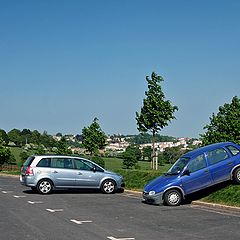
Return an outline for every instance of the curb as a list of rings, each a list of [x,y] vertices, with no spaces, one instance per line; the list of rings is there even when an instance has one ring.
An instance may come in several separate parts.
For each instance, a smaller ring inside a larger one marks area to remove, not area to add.
[[[196,205],[205,207],[217,209],[222,210],[226,210],[235,212],[240,213],[240,207],[238,207],[226,205],[214,203],[205,202],[198,200],[197,201],[193,201],[192,204],[192,205]]]
[[[0,173],[0,176],[4,176],[16,178],[19,178],[19,175],[15,175],[3,173]]]

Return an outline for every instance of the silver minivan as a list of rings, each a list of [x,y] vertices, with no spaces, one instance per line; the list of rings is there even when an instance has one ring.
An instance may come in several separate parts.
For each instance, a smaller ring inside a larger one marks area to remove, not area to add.
[[[21,169],[20,178],[21,184],[32,188],[33,191],[37,191],[41,194],[49,194],[55,189],[66,188],[64,189],[73,188],[85,188],[100,189],[104,193],[113,193],[117,191],[123,191],[124,185],[123,177],[122,176],[104,169],[95,163],[89,160],[82,158],[73,156],[53,155],[33,155],[28,158],[24,163]]]

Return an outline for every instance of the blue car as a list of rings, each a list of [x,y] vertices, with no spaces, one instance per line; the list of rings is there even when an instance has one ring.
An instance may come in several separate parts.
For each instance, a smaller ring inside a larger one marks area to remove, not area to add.
[[[180,205],[185,196],[213,185],[229,180],[233,180],[238,183],[240,183],[240,146],[231,142],[223,142],[209,145],[200,148],[189,152],[185,154],[176,161],[174,165],[170,168],[168,172],[145,185],[143,193],[143,200],[148,203],[159,204],[164,203],[170,206],[175,206]]]

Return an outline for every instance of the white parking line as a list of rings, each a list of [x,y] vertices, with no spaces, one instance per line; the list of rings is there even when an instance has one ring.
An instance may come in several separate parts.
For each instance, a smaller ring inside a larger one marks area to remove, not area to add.
[[[45,209],[48,211],[52,213],[57,212],[62,212],[64,210],[62,209]]]
[[[116,238],[111,236],[106,238],[109,238],[107,239],[114,240],[133,240],[136,238]]]
[[[93,222],[88,220],[82,221],[76,220],[74,219],[69,220],[72,222],[80,225],[84,223],[91,223]]]
[[[34,201],[36,202],[30,201],[26,201],[30,204],[40,204],[44,202],[38,201]]]
[[[19,198],[23,198],[27,196],[21,195],[22,196],[16,195],[15,195],[12,197]]]
[[[12,193],[14,191],[2,191],[2,193],[7,194],[8,193]]]

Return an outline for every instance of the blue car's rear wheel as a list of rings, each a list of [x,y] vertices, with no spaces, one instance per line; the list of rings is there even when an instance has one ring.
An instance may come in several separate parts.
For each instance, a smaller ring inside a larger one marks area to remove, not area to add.
[[[233,179],[238,183],[240,183],[240,168],[236,168],[238,169],[234,170],[233,175]]]
[[[179,206],[182,201],[182,193],[181,195],[180,191],[174,189],[172,190],[168,190],[164,195],[164,203],[169,206]]]

